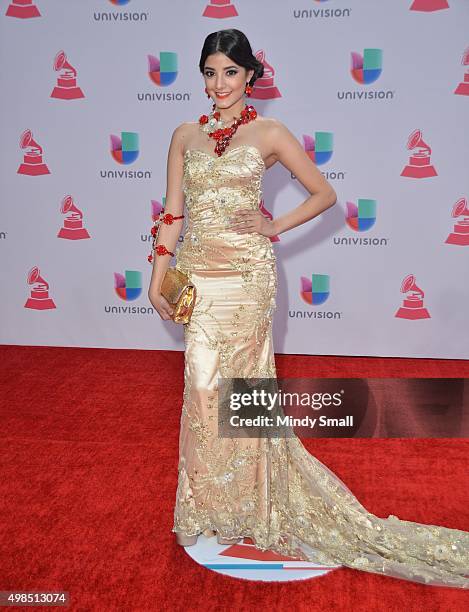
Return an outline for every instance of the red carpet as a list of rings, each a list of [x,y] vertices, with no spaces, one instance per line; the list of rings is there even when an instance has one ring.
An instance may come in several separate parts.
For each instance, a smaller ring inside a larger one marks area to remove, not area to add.
[[[1,350],[2,416],[2,466],[0,522],[2,526],[0,590],[69,590],[73,610],[286,610],[462,610],[467,601],[467,591],[444,587],[430,587],[344,568],[323,577],[300,583],[270,584],[238,581],[198,567],[176,543],[171,532],[177,476],[178,433],[183,383],[183,353],[174,352],[3,346]],[[368,509],[381,517],[393,513],[405,519],[468,530],[469,489],[467,479],[468,440],[433,439],[429,440],[326,439],[304,441],[309,450],[338,474]],[[409,377],[469,377],[469,361],[287,356],[276,357],[279,377]]]

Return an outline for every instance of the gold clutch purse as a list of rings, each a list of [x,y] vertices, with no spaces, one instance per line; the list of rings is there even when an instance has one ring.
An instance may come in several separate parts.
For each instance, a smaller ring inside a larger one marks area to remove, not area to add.
[[[190,321],[196,298],[196,289],[193,283],[191,283],[188,276],[176,267],[169,267],[166,272],[162,282],[160,291],[163,296],[173,308],[173,313],[170,318],[176,323],[181,323],[185,324]],[[183,218],[183,215],[175,217],[169,213],[165,214],[162,210],[159,217],[155,222],[151,232],[153,237],[152,244],[152,253],[148,256],[148,260],[151,264],[153,260],[153,254],[160,245],[156,247],[161,222],[171,224],[173,220]],[[175,255],[162,246],[162,249],[171,255]]]
[[[161,293],[172,306],[174,311],[171,317],[174,322],[186,324],[190,320],[195,303],[196,295],[196,288],[189,280],[188,276],[178,269],[174,267],[169,267],[166,272],[161,287]]]

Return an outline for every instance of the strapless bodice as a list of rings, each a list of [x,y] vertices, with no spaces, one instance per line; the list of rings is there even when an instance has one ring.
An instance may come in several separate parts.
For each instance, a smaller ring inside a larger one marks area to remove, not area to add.
[[[187,225],[184,235],[184,241],[177,254],[177,267],[181,269],[233,269],[233,262],[243,257],[254,263],[260,260],[273,259],[274,255],[270,239],[257,233],[239,234],[229,228],[229,219],[242,209],[258,210],[262,195],[262,181],[265,170],[265,165],[260,151],[252,145],[241,145],[231,149],[229,148],[219,157],[198,149],[188,149],[184,156],[183,189],[186,207]]]
[[[190,223],[216,230],[226,226],[226,220],[232,213],[241,208],[255,209],[260,203],[262,187],[262,179],[265,167],[262,157],[257,148],[249,145],[245,145],[229,149],[220,157],[216,157],[204,151],[196,149],[187,150],[184,157],[184,170],[183,189]]]

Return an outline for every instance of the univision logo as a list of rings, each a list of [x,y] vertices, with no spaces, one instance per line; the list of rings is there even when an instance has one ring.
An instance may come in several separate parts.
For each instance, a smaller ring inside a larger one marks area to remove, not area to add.
[[[346,202],[347,207],[346,220],[348,226],[355,231],[359,231],[360,232],[369,230],[370,228],[374,226],[376,219],[376,200],[359,198],[358,201],[358,205],[352,202]]]
[[[176,53],[172,52],[160,52],[159,58],[152,55],[148,55],[148,73],[151,80],[158,86],[167,86],[175,82],[178,72],[178,57]]]
[[[140,271],[126,270],[124,274],[118,273],[114,273],[115,283],[115,292],[123,301],[132,301],[140,297],[142,290],[142,275]]]
[[[379,79],[382,73],[382,61],[383,53],[382,49],[374,48],[365,48],[362,53],[351,51],[351,62],[350,73],[353,79],[360,85],[369,85]],[[368,91],[361,90],[357,91],[337,91],[338,100],[393,99],[396,92],[388,90],[380,90]]]
[[[133,21],[146,22],[149,18],[149,12],[123,11],[117,10],[119,11],[95,12],[93,14],[94,21],[109,22],[126,22]],[[117,7],[122,7],[130,4],[131,0],[108,0],[109,3]]]
[[[114,274],[114,286],[115,294],[124,302],[134,301],[140,297],[142,293],[142,272],[134,270],[125,270],[124,274],[116,272]],[[104,309],[106,313],[119,314],[154,314],[154,310],[152,307],[138,306],[117,306],[105,305]]]
[[[127,165],[133,163],[138,158],[139,152],[139,138],[138,133],[130,132],[121,132],[121,136],[111,135],[111,155],[116,162]]]
[[[359,198],[356,202],[346,201],[346,211],[344,217],[346,225],[355,232],[359,233],[366,232],[373,228],[376,222],[377,212],[377,201],[373,199]],[[389,238],[368,237],[364,238],[360,237],[340,236],[333,236],[333,245],[364,246],[385,246],[389,243]]]
[[[380,76],[382,72],[382,50],[368,48],[363,50],[363,54],[355,52],[351,52],[351,75],[357,83],[364,84],[369,84],[375,82]]]
[[[301,277],[301,298],[307,303],[311,305],[321,305],[327,300],[330,294],[330,279],[329,275],[319,274],[312,274],[311,279],[305,277]]]
[[[304,302],[311,306],[319,306],[325,303],[328,299],[330,295],[330,277],[326,274],[313,273],[310,277],[300,276],[300,295]],[[289,310],[289,318],[340,319],[343,314],[340,312],[318,310],[309,311],[293,310]]]
[[[324,131],[316,131],[312,137],[310,134],[302,134],[305,152],[316,165],[319,166],[326,164],[331,160],[333,153],[333,133]],[[341,180],[345,179],[345,171],[339,171],[329,170],[320,172],[329,180]],[[292,179],[296,179],[295,174],[291,173]]]
[[[330,161],[333,153],[333,132],[316,131],[314,137],[307,135],[303,135],[304,147],[307,154],[316,165],[322,165]]]
[[[139,144],[139,135],[135,132],[121,132],[120,136],[111,133],[110,140],[111,144],[110,149],[111,156],[115,162],[121,165],[128,165],[132,164],[137,160],[140,151]],[[151,178],[152,174],[150,170],[136,170],[132,171],[124,170],[100,170],[100,174],[101,178],[130,178],[134,179],[147,178]]]
[[[149,79],[159,88],[163,88],[167,87],[175,82],[178,76],[178,57],[177,53],[168,51],[161,51],[158,57],[154,55],[147,55],[148,67],[147,71]],[[189,92],[181,93],[158,91],[143,93],[137,93],[137,101],[189,101],[191,96]]]
[[[339,8],[335,7],[333,8],[300,9],[293,9],[293,17],[296,19],[304,19],[337,18],[350,17],[352,8]],[[323,5],[330,0],[315,0],[316,4]]]

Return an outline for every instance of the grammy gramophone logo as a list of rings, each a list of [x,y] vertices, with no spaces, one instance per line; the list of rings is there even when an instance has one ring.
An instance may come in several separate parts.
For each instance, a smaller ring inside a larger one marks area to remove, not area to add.
[[[38,310],[47,310],[56,308],[55,303],[49,295],[49,283],[41,276],[39,268],[35,265],[29,272],[27,276],[27,283],[31,286],[30,295],[24,306],[26,308]]]
[[[24,19],[32,18],[41,16],[40,12],[33,0],[12,0],[6,12],[6,16],[14,17]]]
[[[395,314],[395,317],[412,320],[431,318],[430,315],[423,302],[424,294],[423,290],[416,284],[416,280],[414,274],[409,274],[403,280],[400,291],[406,295],[401,306]]]
[[[465,49],[462,58],[461,63],[465,68],[464,76],[463,81],[459,83],[454,92],[456,94],[469,96],[469,47]]]
[[[91,238],[86,228],[83,227],[83,213],[75,204],[72,195],[67,195],[62,199],[60,211],[65,217],[62,226],[57,235],[60,238],[71,240],[78,240]]]
[[[438,11],[444,9],[448,9],[449,7],[447,0],[414,0],[411,5],[409,10],[423,12],[431,12]]]
[[[420,129],[416,129],[410,134],[406,147],[412,152],[408,163],[401,172],[401,176],[420,179],[437,176],[437,172],[431,162],[430,158],[432,149],[430,147],[423,139],[422,132]]]
[[[20,148],[24,150],[23,162],[18,169],[16,173],[31,176],[36,176],[50,174],[50,172],[47,166],[43,161],[42,155],[43,151],[42,147],[35,141],[31,130],[27,129],[22,134],[20,138]]]
[[[77,71],[68,61],[65,53],[62,49],[56,55],[54,59],[53,66],[54,70],[59,73],[56,85],[53,90],[50,97],[65,100],[71,100],[85,97],[81,89],[77,84]]]
[[[255,53],[255,57],[264,65],[264,75],[256,80],[250,97],[252,99],[263,99],[261,100],[272,99],[282,97],[279,89],[275,86],[274,79],[275,70],[267,61],[265,58],[265,50],[260,50]]]
[[[453,206],[451,214],[453,219],[459,219],[454,225],[453,231],[448,236],[445,243],[448,244],[463,246],[469,246],[469,209],[467,199],[462,196]]]
[[[206,6],[202,16],[211,18],[222,19],[238,16],[238,13],[233,3],[229,0],[210,0],[209,4]]]

